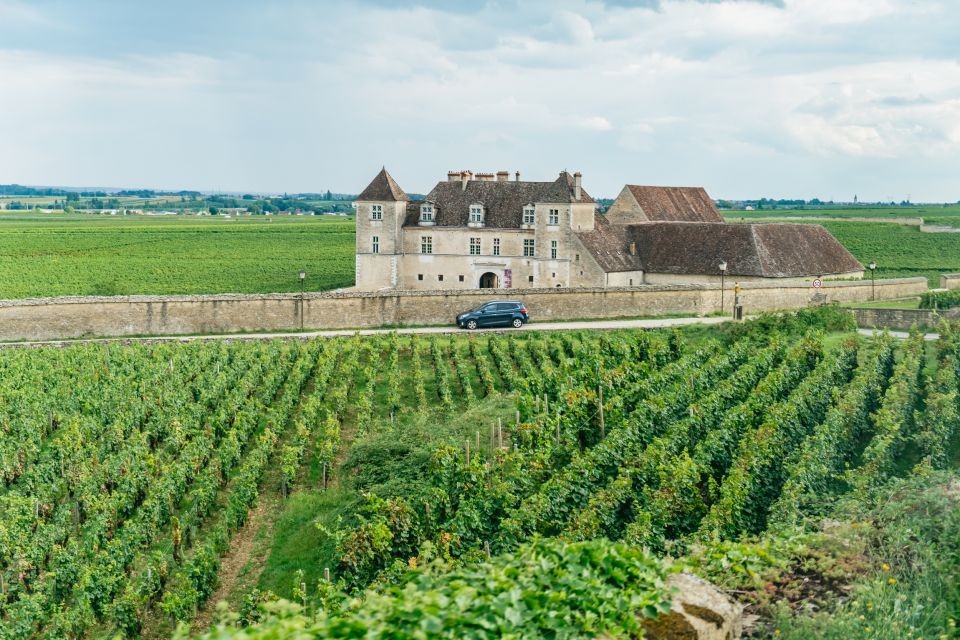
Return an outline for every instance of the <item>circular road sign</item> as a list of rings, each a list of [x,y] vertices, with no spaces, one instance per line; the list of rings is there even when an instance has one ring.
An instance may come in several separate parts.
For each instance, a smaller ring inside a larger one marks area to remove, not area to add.
[[[813,280],[813,287],[818,289],[822,287],[823,283],[821,279],[818,278]]]

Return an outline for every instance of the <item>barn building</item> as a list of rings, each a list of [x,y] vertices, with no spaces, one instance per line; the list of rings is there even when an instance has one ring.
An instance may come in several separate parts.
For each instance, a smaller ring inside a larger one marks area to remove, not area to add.
[[[726,263],[726,276],[741,281],[822,277],[863,277],[863,266],[819,224],[726,224],[703,188],[626,185],[606,213],[598,213],[596,201],[584,190],[581,174],[562,171],[554,181],[525,181],[504,171],[493,173],[451,172],[421,200],[412,200],[384,168],[356,199],[356,285],[359,290],[634,286],[642,284],[706,283],[720,281],[719,263]]]

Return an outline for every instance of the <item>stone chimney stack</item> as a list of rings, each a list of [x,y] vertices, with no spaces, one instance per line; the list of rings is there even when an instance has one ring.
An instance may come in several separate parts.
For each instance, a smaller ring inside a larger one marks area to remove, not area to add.
[[[460,175],[462,188],[465,191],[467,184],[472,178],[472,173],[469,169],[464,171],[462,171]]]
[[[509,177],[509,171],[497,171],[496,178],[498,182],[504,182],[508,181]]]
[[[582,180],[582,176],[581,172],[577,171],[574,175],[574,182],[575,198],[577,201],[581,201],[582,190],[582,186],[581,182]]]
[[[457,171],[448,171],[447,178],[449,182],[455,182],[460,180],[461,172]]]
[[[516,182],[520,182],[520,173],[521,172],[517,171],[515,173],[515,180]]]

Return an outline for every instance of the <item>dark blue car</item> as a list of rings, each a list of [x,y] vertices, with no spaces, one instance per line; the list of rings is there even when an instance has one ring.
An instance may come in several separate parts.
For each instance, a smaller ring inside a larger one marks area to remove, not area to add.
[[[495,301],[485,303],[456,317],[456,323],[459,327],[469,329],[476,329],[480,327],[503,326],[510,326],[518,328],[529,321],[529,314],[525,305],[517,301]]]

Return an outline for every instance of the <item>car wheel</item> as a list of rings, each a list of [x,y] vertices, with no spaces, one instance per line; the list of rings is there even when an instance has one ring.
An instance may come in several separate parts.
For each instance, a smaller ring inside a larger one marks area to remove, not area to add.
[[[512,322],[512,326],[515,328],[519,328],[521,327],[523,323],[521,319],[519,318],[514,318]]]
[[[473,330],[477,329],[478,325],[477,321],[475,320],[469,320],[466,325],[467,329],[472,330]]]

